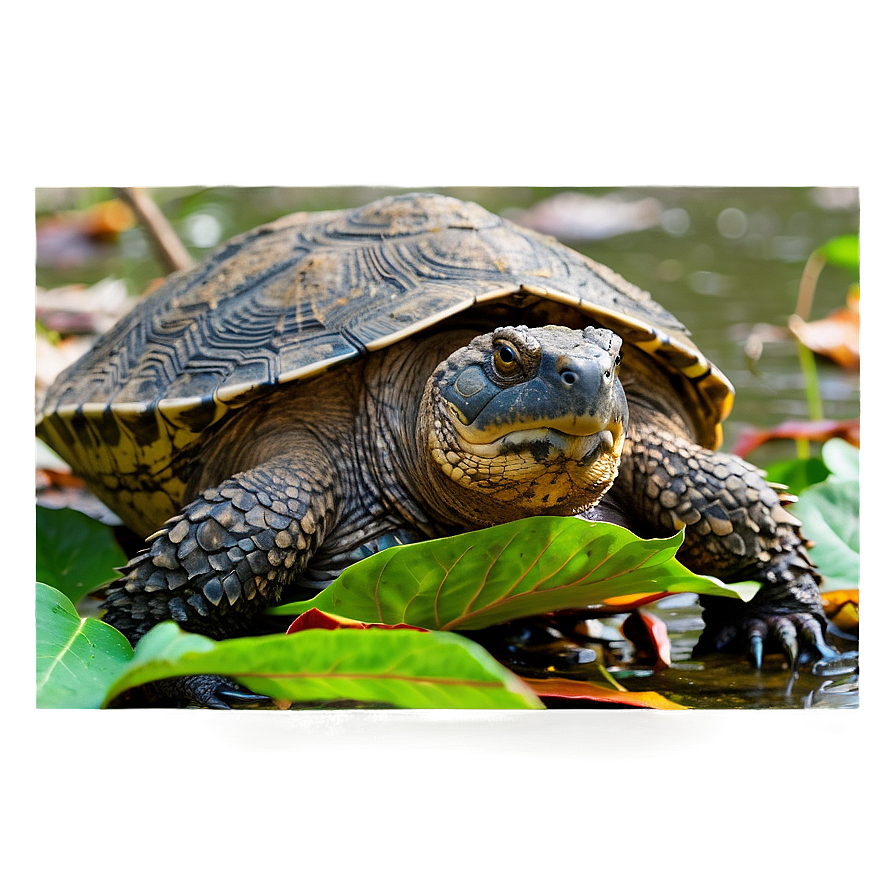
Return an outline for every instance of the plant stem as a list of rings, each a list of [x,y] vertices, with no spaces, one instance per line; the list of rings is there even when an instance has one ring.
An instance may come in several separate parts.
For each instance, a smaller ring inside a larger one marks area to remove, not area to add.
[[[811,314],[815,290],[818,279],[825,262],[825,258],[822,252],[816,249],[809,257],[804,267],[799,286],[797,303],[795,313],[804,320],[808,320]]]
[[[795,316],[806,322],[811,314],[817,282],[825,263],[824,253],[816,249],[809,257],[804,267],[799,286]],[[824,415],[814,354],[797,338],[798,356],[803,376],[810,419],[815,420],[824,420]],[[796,452],[799,459],[808,459],[811,453],[808,439],[796,439]]]
[[[598,669],[602,677],[612,685],[616,690],[624,692],[627,690],[618,683],[603,665],[599,663]]]
[[[113,189],[119,199],[130,207],[150,238],[160,263],[167,269],[166,273],[189,269],[194,265],[194,261],[167,219],[146,191],[138,188],[123,187]]]

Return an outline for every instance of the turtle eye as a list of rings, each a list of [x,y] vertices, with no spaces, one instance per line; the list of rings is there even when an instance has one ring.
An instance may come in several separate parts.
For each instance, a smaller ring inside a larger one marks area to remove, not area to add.
[[[516,349],[508,343],[504,342],[498,344],[494,352],[493,358],[495,367],[499,374],[506,376],[511,375],[517,371],[519,367],[519,361]]]
[[[615,360],[615,365],[617,368],[620,364],[622,360],[622,352],[620,352],[616,355]]]

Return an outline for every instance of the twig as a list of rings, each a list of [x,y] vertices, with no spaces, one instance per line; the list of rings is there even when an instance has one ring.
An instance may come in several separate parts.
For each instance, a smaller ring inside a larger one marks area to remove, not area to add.
[[[139,188],[121,187],[114,189],[115,195],[131,209],[151,240],[158,260],[166,269],[166,273],[189,269],[193,266],[194,261],[167,219],[146,191]]]

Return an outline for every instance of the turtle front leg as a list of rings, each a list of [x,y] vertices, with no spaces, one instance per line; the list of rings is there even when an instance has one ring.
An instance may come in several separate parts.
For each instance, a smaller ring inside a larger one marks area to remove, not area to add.
[[[304,476],[293,457],[279,457],[257,468],[236,475],[213,488],[209,488],[147,540],[149,545],[124,567],[122,577],[107,588],[104,620],[124,633],[133,644],[157,623],[171,618],[185,629],[219,639],[251,632],[254,618],[267,607],[278,602],[283,586],[304,569],[338,519],[331,465],[321,458],[313,479]],[[193,682],[189,691],[203,705],[217,705],[216,690],[207,682]]]
[[[633,424],[617,486],[621,486],[630,515],[647,525],[644,535],[667,534],[685,528],[685,540],[678,557],[695,572],[712,575],[728,582],[750,579],[763,583],[761,589],[748,604],[722,598],[703,598],[705,628],[696,651],[748,648],[755,665],[760,667],[767,639],[779,643],[793,664],[798,660],[802,646],[826,657],[836,653],[824,641],[826,625],[818,585],[821,576],[808,556],[799,521],[782,506],[778,495],[755,467],[736,456],[708,450],[675,433]]]

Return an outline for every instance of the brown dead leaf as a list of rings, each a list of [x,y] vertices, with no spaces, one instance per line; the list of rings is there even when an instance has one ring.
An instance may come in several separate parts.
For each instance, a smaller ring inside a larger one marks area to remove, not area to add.
[[[859,370],[860,362],[859,332],[860,326],[859,299],[858,289],[848,296],[846,305],[833,311],[827,317],[820,320],[807,322],[797,315],[792,315],[788,323],[791,331],[801,343],[815,353],[828,358],[848,371]]]

